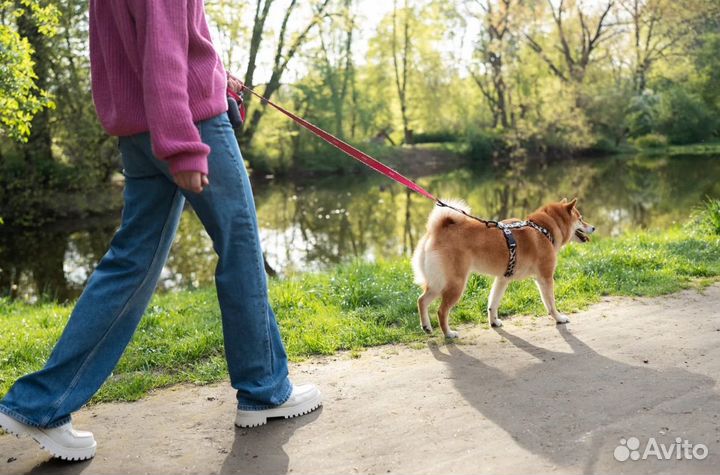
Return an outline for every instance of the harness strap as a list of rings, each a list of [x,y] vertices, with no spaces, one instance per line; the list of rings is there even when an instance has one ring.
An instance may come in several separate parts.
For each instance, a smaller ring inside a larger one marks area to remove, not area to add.
[[[550,242],[554,244],[554,240],[550,232],[545,228],[532,221],[528,220],[511,223],[496,223],[496,226],[502,231],[508,247],[509,253],[509,258],[508,263],[504,277],[510,277],[514,275],[517,262],[517,243],[512,233],[512,229],[517,229],[525,227],[531,227],[542,233]]]
[[[517,243],[512,233],[511,229],[504,226],[501,223],[498,227],[502,230],[508,247],[509,253],[509,259],[505,274],[503,275],[506,277],[510,277],[514,274],[517,260]]]
[[[541,232],[545,237],[549,239],[552,244],[554,244],[554,239],[551,233],[545,228],[530,220],[528,220],[527,223],[529,226]]]

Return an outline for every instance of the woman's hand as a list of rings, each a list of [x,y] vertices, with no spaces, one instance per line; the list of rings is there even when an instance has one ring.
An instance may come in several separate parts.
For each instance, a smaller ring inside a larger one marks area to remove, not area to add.
[[[174,174],[173,176],[175,183],[181,188],[196,193],[201,193],[209,184],[208,176],[200,172],[192,171],[186,171]]]
[[[227,75],[228,85],[229,89],[236,93],[237,94],[241,94],[243,90],[244,87],[243,82],[231,74],[229,72]]]

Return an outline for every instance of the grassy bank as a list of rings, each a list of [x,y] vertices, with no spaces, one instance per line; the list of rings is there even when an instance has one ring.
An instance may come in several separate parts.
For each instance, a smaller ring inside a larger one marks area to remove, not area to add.
[[[658,155],[674,157],[720,157],[720,142],[711,142],[683,145],[667,145],[659,147],[635,148],[630,149],[630,153],[639,153],[645,155]]]
[[[290,357],[295,360],[317,354],[330,354],[339,350],[358,350],[364,347],[389,343],[422,341],[427,338],[419,329],[415,305],[419,290],[412,282],[410,267],[406,258],[388,262],[347,264],[325,273],[301,275],[271,282],[271,298],[280,323]],[[635,295],[654,296],[713,281],[720,275],[720,236],[712,232],[712,220],[703,229],[684,227],[658,232],[642,232],[617,238],[596,240],[587,245],[571,245],[562,252],[557,277],[556,293],[561,311],[568,312],[583,309],[605,295]],[[133,341],[110,380],[104,386],[93,401],[135,400],[154,388],[181,382],[208,383],[226,378],[219,311],[213,289],[155,296]],[[30,305],[0,299],[0,395],[4,394],[18,376],[42,367],[72,308],[53,304]],[[471,279],[466,294],[452,316],[453,323],[484,323],[486,302],[491,280],[476,276]],[[541,316],[545,313],[534,285],[529,280],[511,285],[500,311],[502,315],[521,315]]]

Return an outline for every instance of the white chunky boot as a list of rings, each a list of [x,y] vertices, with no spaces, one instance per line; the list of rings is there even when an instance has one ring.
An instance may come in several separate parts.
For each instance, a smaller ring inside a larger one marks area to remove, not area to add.
[[[18,437],[23,436],[28,436],[35,440],[40,446],[54,457],[70,461],[79,461],[89,459],[95,456],[97,444],[91,432],[73,430],[71,422],[55,428],[39,428],[22,423],[3,413],[0,413],[0,428]]]
[[[320,392],[316,386],[312,384],[306,384],[308,385],[294,386],[290,398],[283,404],[269,409],[249,411],[247,410],[238,410],[235,422],[235,425],[239,427],[253,427],[266,424],[268,418],[290,418],[300,416],[311,412],[318,408],[322,405],[322,397]]]

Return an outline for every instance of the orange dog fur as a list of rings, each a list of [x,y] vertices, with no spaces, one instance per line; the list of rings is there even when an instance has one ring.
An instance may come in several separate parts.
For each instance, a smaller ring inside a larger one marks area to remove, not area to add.
[[[498,306],[510,282],[532,276],[537,284],[543,302],[549,314],[560,324],[569,322],[568,318],[556,309],[553,282],[559,250],[570,241],[587,242],[595,228],[584,221],[576,206],[577,199],[547,204],[531,214],[527,218],[548,230],[554,239],[554,243],[536,229],[528,227],[511,230],[517,243],[517,261],[514,274],[510,277],[505,277],[509,256],[508,246],[501,230],[476,221],[448,208],[436,207],[429,216],[426,233],[418,244],[413,256],[413,268],[416,282],[425,290],[418,300],[421,327],[428,333],[433,332],[428,313],[428,306],[438,297],[442,298],[438,314],[439,325],[447,338],[457,338],[458,334],[449,327],[449,313],[461,298],[471,271],[495,277],[488,301],[488,321],[491,326],[501,326],[502,322],[498,318]],[[463,202],[450,202],[456,207],[470,213],[469,209]],[[501,222],[510,223],[518,220],[510,219]]]

